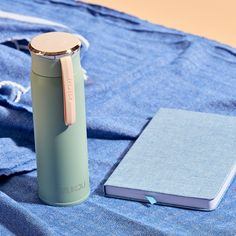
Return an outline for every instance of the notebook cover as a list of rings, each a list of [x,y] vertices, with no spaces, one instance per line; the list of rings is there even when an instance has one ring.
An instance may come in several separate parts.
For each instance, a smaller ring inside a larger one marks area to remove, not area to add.
[[[139,190],[149,192],[155,192],[178,196],[202,199],[210,201],[218,197],[219,193],[223,195],[222,190],[231,173],[232,180],[232,171],[235,170],[236,162],[236,117],[172,109],[166,109],[162,108],[153,118],[133,145],[104,185],[106,195],[106,186],[113,186],[122,188]],[[135,200],[135,195],[130,198]]]

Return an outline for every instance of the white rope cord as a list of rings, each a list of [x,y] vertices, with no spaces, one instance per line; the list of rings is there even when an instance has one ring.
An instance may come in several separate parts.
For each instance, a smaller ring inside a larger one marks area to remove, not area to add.
[[[14,100],[15,103],[18,103],[20,101],[22,94],[28,93],[27,92],[30,90],[30,86],[26,87],[26,88],[19,84],[15,82],[11,81],[0,81],[0,88],[4,87],[5,86],[10,86],[14,87],[18,89],[17,94]]]
[[[30,23],[37,24],[42,24],[47,25],[60,27],[64,28],[68,28],[68,27],[62,24],[48,20],[41,18],[29,16],[14,13],[0,10],[0,18],[10,19],[18,21]]]
[[[77,36],[80,40],[86,51],[87,51],[90,45],[88,40],[83,36],[80,34],[75,34],[75,36]]]
[[[20,46],[17,40],[13,40],[10,42],[14,43],[15,46],[17,50],[20,50]]]
[[[36,24],[41,24],[51,26],[55,26],[67,29],[69,28],[65,25],[55,22],[41,18],[29,16],[18,14],[10,12],[0,10],[0,18],[10,19],[19,21],[24,22]],[[89,48],[89,43],[87,39],[83,36],[79,34],[76,34],[79,38],[81,41],[86,50]]]

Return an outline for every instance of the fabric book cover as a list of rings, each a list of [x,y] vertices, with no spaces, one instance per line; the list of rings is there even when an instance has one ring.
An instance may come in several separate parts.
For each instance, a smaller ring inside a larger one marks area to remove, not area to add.
[[[191,208],[205,210],[212,210],[216,208],[224,194],[234,177],[236,170],[236,117],[172,109],[166,109],[162,108],[153,118],[127,153],[104,185],[104,190],[105,196],[121,198],[187,208]]]

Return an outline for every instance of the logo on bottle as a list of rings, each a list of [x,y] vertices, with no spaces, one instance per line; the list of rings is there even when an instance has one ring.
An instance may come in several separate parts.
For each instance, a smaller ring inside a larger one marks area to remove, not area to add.
[[[73,78],[69,77],[67,77],[67,81],[66,85],[67,85],[66,87],[67,91],[67,95],[70,102],[71,100],[72,102],[74,93],[73,88],[74,88],[73,85]]]
[[[67,193],[68,194],[82,190],[84,187],[85,189],[85,180],[84,182],[79,184],[65,187],[64,187],[60,190],[64,193]]]

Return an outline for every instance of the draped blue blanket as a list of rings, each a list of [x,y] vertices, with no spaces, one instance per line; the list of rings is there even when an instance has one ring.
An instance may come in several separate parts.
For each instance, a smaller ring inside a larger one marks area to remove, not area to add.
[[[0,171],[0,235],[121,235],[236,235],[236,180],[233,182],[218,208],[212,212],[204,212],[194,211],[108,198],[103,197],[103,184],[123,157],[125,153],[160,107],[176,108],[230,115],[236,115],[236,49],[210,40],[153,24],[119,12],[98,6],[67,0],[36,0],[32,1],[22,0],[0,0]],[[88,74],[88,79],[85,83],[91,194],[87,201],[77,206],[61,208],[44,205],[37,196],[36,167],[33,134],[31,99],[29,85],[31,59],[26,47],[29,40],[37,34],[50,31],[65,31],[79,34],[89,41],[90,47],[82,52],[82,64]]]

